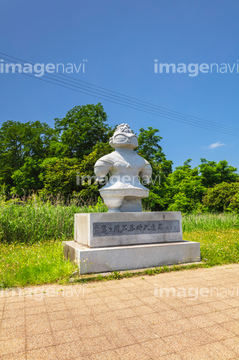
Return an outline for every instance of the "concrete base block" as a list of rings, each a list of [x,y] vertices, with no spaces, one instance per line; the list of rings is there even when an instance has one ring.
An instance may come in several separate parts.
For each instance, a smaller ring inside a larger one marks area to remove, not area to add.
[[[126,270],[131,270],[168,265],[193,262],[198,262],[201,260],[200,255],[200,243],[187,241],[184,241],[172,243],[150,244],[97,248],[90,248],[73,241],[64,241],[63,244],[65,257],[70,259],[73,263],[74,261],[80,265],[81,274],[104,272]]]
[[[173,243],[182,241],[182,223],[181,212],[120,212],[118,213],[85,213],[75,214],[75,219],[74,240],[78,243],[92,248],[124,246],[163,243]]]

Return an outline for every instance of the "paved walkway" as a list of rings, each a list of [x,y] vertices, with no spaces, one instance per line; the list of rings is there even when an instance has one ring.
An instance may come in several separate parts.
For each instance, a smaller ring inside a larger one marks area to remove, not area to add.
[[[194,359],[239,359],[239,265],[230,265],[208,269],[189,270],[135,278],[82,285],[34,287],[16,291],[0,291],[0,359],[32,359],[65,359],[100,359],[104,360],[125,359],[189,360]]]

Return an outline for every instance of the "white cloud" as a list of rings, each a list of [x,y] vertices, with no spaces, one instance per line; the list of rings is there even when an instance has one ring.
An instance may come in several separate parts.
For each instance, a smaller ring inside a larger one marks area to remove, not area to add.
[[[209,149],[214,149],[221,146],[225,146],[225,144],[220,142],[221,141],[214,143],[210,145],[209,144]]]

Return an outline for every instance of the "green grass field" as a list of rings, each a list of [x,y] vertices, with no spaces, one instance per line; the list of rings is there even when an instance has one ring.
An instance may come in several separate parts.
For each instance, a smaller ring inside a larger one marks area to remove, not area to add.
[[[14,243],[10,244],[0,244],[0,287],[24,286],[29,285],[37,285],[49,283],[58,282],[61,280],[68,279],[70,274],[76,269],[76,266],[68,261],[65,261],[63,257],[63,253],[61,241],[48,241],[36,243],[31,245]]]
[[[6,287],[36,285],[58,282],[67,282],[71,274],[77,269],[76,265],[64,260],[61,241],[67,239],[72,239],[73,235],[73,214],[76,212],[96,211],[98,212],[106,209],[96,208],[78,208],[73,206],[65,207],[61,205],[55,206],[51,205],[41,206],[22,206],[15,204],[11,204],[1,213],[0,230],[1,235],[0,250],[0,287],[4,288]],[[218,215],[204,214],[202,215],[187,215],[183,217],[183,239],[187,240],[200,242],[203,265],[199,266],[210,266],[234,263],[239,263],[239,219],[238,215],[226,214]],[[151,270],[144,272],[152,275],[159,272],[170,271],[166,266],[161,269]],[[117,272],[113,278],[120,278]],[[96,277],[99,281],[100,276]]]

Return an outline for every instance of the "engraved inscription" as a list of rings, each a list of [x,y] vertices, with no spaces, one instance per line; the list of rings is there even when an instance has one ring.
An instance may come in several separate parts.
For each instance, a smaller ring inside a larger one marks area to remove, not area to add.
[[[93,222],[93,237],[107,236],[124,235],[133,235],[148,234],[169,233],[180,232],[180,224],[179,220],[164,220],[160,221],[143,221],[121,222]]]

